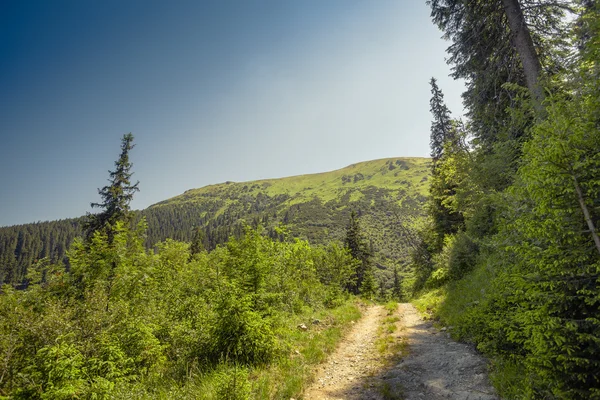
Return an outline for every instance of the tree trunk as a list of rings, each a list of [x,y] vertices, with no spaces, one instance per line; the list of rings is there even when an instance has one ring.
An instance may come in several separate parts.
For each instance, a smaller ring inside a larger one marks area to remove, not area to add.
[[[573,172],[572,178],[573,177],[574,182],[577,195],[580,206],[584,215],[584,218],[592,235],[594,242],[599,253],[600,253],[600,239],[598,235],[590,213],[585,201],[582,190],[576,177]]]
[[[528,88],[532,97],[534,107],[540,115],[544,115],[544,108],[542,104],[545,97],[543,90],[539,83],[539,80],[542,70],[540,61],[535,49],[531,35],[518,0],[502,0],[509,25],[513,38],[513,43],[521,60]]]

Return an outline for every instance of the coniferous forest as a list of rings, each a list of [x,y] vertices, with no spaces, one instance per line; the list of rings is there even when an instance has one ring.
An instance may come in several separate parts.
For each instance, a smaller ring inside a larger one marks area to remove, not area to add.
[[[387,159],[353,165],[327,176],[295,177],[279,185],[276,180],[224,184],[193,190],[135,213],[128,206],[138,188],[129,154],[134,147],[133,134],[123,135],[119,156],[105,186],[99,190],[98,212],[76,219],[1,228],[0,234],[0,399],[143,399],[147,398],[288,399],[300,395],[313,369],[335,347],[347,326],[360,315],[353,298],[413,300],[423,313],[445,327],[454,338],[474,344],[490,361],[491,378],[499,394],[506,399],[600,399],[600,61],[600,5],[595,0],[428,0],[432,19],[449,43],[447,54],[454,78],[465,80],[465,116],[454,119],[435,76],[431,80],[431,159]]]

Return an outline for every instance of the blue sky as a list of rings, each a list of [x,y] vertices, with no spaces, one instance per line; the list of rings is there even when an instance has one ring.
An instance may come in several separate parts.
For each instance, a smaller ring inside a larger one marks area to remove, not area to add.
[[[126,132],[134,133],[136,146],[130,155],[141,190],[131,204],[137,210],[190,189],[225,181],[241,181],[313,173],[341,168],[354,162],[396,156],[429,156],[429,78],[437,77],[449,107],[458,116],[462,110],[460,95],[464,86],[448,77],[450,69],[444,61],[447,44],[429,18],[429,10],[424,1],[303,0],[127,1],[52,1],[6,0],[0,3],[0,226],[80,216],[90,210],[89,203],[100,201],[96,188],[104,186],[119,152],[120,137]]]

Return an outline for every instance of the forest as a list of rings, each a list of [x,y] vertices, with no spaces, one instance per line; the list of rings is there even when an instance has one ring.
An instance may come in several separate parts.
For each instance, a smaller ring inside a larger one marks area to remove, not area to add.
[[[465,79],[467,90],[462,94],[467,113],[464,119],[453,119],[435,79],[431,79],[431,110],[433,117],[431,132],[432,177],[426,218],[420,229],[420,240],[412,256],[416,277],[414,290],[422,296],[417,301],[422,310],[451,328],[455,338],[475,343],[478,349],[493,360],[493,381],[504,398],[552,398],[581,399],[600,398],[600,308],[600,244],[597,229],[600,218],[600,68],[600,10],[596,1],[560,1],[548,2],[528,0],[479,1],[430,0],[432,18],[449,41],[448,58],[455,78]]]

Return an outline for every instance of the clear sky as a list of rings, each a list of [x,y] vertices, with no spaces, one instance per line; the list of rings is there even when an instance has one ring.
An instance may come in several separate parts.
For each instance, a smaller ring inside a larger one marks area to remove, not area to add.
[[[455,116],[460,114],[463,84],[448,77],[450,69],[445,62],[447,44],[430,20],[425,0],[216,0],[212,1],[90,0],[53,1],[3,0],[0,6],[0,226],[81,216],[90,210],[89,204],[100,200],[96,189],[105,185],[119,153],[120,139],[124,133],[133,132],[136,145],[130,155],[140,190],[131,207],[141,209],[190,189],[225,181],[242,181],[328,171],[361,161],[395,156],[429,156],[429,79],[435,75]]]

